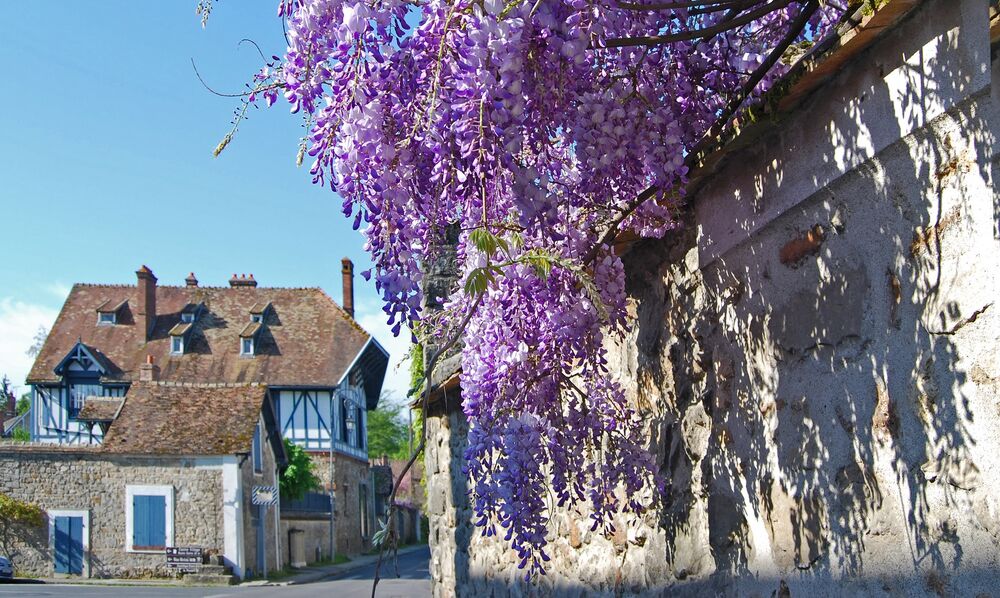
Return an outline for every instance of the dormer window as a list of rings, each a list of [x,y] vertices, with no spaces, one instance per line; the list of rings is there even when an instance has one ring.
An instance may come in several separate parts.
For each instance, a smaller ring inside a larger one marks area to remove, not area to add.
[[[252,356],[254,353],[254,338],[241,338],[241,349],[240,354],[244,356]]]
[[[262,323],[263,321],[263,315],[261,314],[251,314],[251,322],[256,323]]]
[[[115,304],[110,300],[106,300],[96,308],[98,316],[97,324],[101,326],[116,325],[118,316],[121,311],[127,304],[127,299]]]
[[[171,336],[171,354],[180,355],[184,353],[184,336]]]
[[[194,322],[195,318],[195,314],[192,312],[186,312],[181,314],[181,321],[184,323],[190,323]]]

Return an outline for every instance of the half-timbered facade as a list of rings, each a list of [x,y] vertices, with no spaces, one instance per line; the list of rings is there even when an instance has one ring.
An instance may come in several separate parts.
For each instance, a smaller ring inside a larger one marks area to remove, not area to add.
[[[343,307],[318,288],[261,288],[252,276],[234,276],[226,287],[201,287],[192,273],[182,286],[160,285],[150,268],[139,268],[135,285],[74,285],[28,376],[33,395],[29,427],[33,442],[62,449],[111,450],[114,439],[129,433],[131,442],[144,443],[143,435],[162,435],[171,429],[193,429],[205,414],[204,401],[185,400],[183,393],[162,393],[171,408],[144,410],[146,419],[171,418],[166,427],[122,425],[122,414],[134,413],[137,404],[154,405],[142,394],[144,385],[209,387],[250,384],[263,390],[275,437],[287,439],[313,454],[319,462],[317,468],[340,520],[335,547],[327,543],[321,552],[359,552],[368,548],[372,528],[367,446],[367,411],[377,408],[389,354],[353,318],[353,265],[343,260]],[[254,453],[234,458],[256,458]]]
[[[136,286],[75,284],[27,379],[32,389],[32,440],[62,444],[100,444],[106,422],[91,413],[107,418],[107,409],[84,409],[88,402],[100,404],[99,398],[123,398],[147,361],[158,365],[160,381],[190,383],[266,383],[283,436],[311,452],[334,452],[366,461],[366,412],[376,408],[388,360],[387,352],[353,320],[352,266],[344,261],[345,307],[339,306],[319,288],[263,288],[251,277],[232,277],[229,287],[201,287],[192,274],[183,286],[162,286],[146,266],[137,271]]]

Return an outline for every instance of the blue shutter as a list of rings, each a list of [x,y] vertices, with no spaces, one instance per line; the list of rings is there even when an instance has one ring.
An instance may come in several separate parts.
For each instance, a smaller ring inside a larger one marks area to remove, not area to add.
[[[148,519],[149,504],[147,496],[137,496],[133,496],[133,534],[132,543],[134,548],[149,546]]]
[[[62,574],[69,573],[70,563],[69,546],[70,526],[69,517],[57,516],[54,522],[54,572]]]
[[[137,549],[146,548],[163,548],[166,544],[166,501],[164,496],[137,496],[133,496],[133,547]]]
[[[160,548],[166,546],[166,501],[164,496],[147,496],[150,505],[149,512],[149,546]]]

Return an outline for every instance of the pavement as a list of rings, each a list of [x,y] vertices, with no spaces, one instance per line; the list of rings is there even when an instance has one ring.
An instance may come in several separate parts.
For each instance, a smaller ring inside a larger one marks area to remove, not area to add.
[[[94,598],[168,598],[261,598],[274,595],[304,598],[336,596],[340,598],[367,598],[371,596],[371,588],[377,556],[363,556],[343,564],[311,568],[297,575],[274,582],[250,582],[236,586],[198,587],[170,584],[169,580],[138,583],[126,580],[87,580],[83,584],[64,580],[18,580],[14,583],[0,583],[0,598],[8,596]],[[399,550],[399,578],[390,559],[384,562],[376,598],[409,598],[430,596],[429,560],[430,552],[428,546],[417,546]]]
[[[297,585],[317,582],[328,579],[346,577],[357,571],[368,568],[372,568],[372,579],[374,574],[374,566],[378,560],[378,555],[365,555],[358,557],[353,557],[351,561],[345,563],[315,567],[308,567],[295,575],[279,580],[271,582],[250,582],[240,585],[261,585],[274,586]],[[429,548],[425,545],[420,545],[402,548],[398,550],[398,556],[401,561],[405,555],[426,553],[429,560]],[[381,573],[383,577],[388,577],[389,573],[393,571],[391,555],[387,554],[384,560]]]

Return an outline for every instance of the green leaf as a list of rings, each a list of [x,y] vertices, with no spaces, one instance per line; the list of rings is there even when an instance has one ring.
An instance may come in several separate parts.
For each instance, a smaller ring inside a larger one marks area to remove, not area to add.
[[[470,233],[469,238],[470,242],[478,249],[488,256],[494,255],[498,246],[498,241],[497,237],[484,228],[477,228]]]
[[[480,295],[485,292],[489,283],[495,280],[493,275],[487,268],[477,268],[472,270],[466,280],[465,287],[465,294],[472,296]]]

